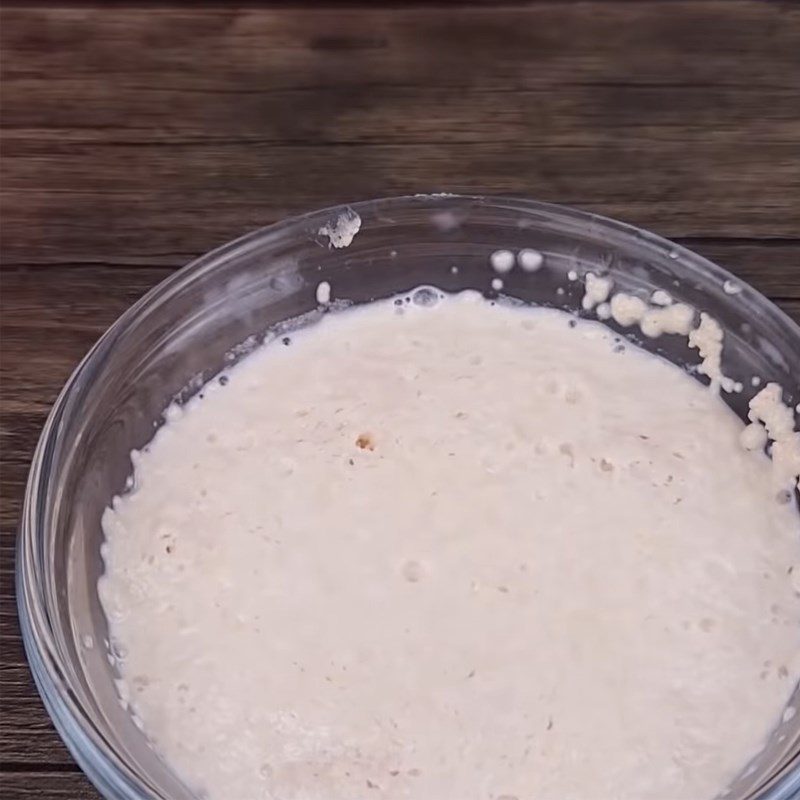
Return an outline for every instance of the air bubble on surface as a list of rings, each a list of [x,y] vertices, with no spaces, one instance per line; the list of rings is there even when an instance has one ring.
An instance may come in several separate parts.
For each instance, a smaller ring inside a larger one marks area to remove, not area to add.
[[[733,281],[729,280],[725,280],[723,284],[723,290],[725,294],[730,295],[735,295],[741,293],[742,289],[741,285]]]
[[[534,272],[539,270],[543,264],[544,260],[542,253],[533,249],[527,248],[519,251],[517,255],[517,259],[520,266],[525,272]]]
[[[497,250],[490,255],[490,262],[493,270],[501,275],[509,272],[513,269],[515,262],[515,256],[510,250]]]
[[[331,284],[327,281],[321,281],[316,288],[316,300],[318,304],[323,305],[329,304],[331,299]]]
[[[430,287],[421,287],[414,292],[411,296],[411,300],[413,304],[422,307],[434,307],[440,302],[441,296],[436,290]]]

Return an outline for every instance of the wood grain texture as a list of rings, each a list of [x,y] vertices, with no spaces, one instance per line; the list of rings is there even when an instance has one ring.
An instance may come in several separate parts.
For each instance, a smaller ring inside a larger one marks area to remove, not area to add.
[[[5,800],[41,800],[45,798],[49,800],[99,800],[100,796],[88,783],[82,774],[73,772],[69,773],[51,769],[44,769],[32,780],[30,775],[19,773],[0,773],[0,796]]]
[[[653,229],[721,263],[771,297],[800,323],[800,5],[739,0],[688,2],[587,0],[488,7],[393,6],[236,8],[220,7],[5,8],[0,23],[2,161],[0,165],[0,220],[2,224],[0,420],[0,797],[97,798],[54,732],[35,693],[22,649],[13,601],[14,534],[30,457],[48,409],[74,366],[104,329],[135,299],[189,259],[245,231],[310,208],[375,196],[438,190],[516,194],[575,205]]]
[[[4,30],[5,136],[1,202],[6,225],[5,258],[15,262],[171,259],[202,251],[245,230],[316,205],[419,190],[490,191],[534,196],[619,216],[670,235],[794,236],[800,173],[796,79],[800,65],[800,7],[722,0],[718,2],[537,4],[527,9],[411,10],[107,10],[101,13],[75,9],[6,12]]]

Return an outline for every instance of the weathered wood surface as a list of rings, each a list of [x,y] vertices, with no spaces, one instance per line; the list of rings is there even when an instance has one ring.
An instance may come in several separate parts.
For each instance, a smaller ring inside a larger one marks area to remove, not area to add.
[[[216,9],[208,7],[4,8],[1,23],[2,93],[0,199],[2,230],[2,384],[0,551],[0,796],[5,798],[97,798],[52,729],[31,682],[20,643],[13,596],[13,541],[28,463],[47,410],[71,370],[101,332],[137,297],[190,258],[236,235],[305,209],[374,196],[434,190],[516,194],[575,205],[652,228],[729,267],[800,318],[800,5],[724,0],[595,2],[535,2],[529,6],[444,8],[391,6]]]

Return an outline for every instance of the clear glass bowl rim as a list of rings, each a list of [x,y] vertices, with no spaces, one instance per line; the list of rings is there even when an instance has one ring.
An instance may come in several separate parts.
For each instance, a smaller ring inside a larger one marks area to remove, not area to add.
[[[193,282],[233,255],[301,236],[350,210],[367,217],[417,205],[431,211],[446,210],[453,204],[465,204],[523,215],[553,223],[563,232],[586,230],[588,225],[616,244],[633,243],[678,259],[682,268],[718,282],[732,281],[741,285],[743,281],[709,260],[661,236],[602,215],[552,203],[507,196],[438,193],[388,197],[317,209],[255,230],[212,250],[182,267],[147,292],[107,329],[76,367],[54,403],[43,428],[33,456],[25,491],[16,547],[16,595],[24,648],[38,691],[58,733],[85,774],[105,797],[127,800],[152,800],[157,796],[124,764],[92,723],[67,683],[62,658],[48,611],[57,601],[42,578],[48,567],[40,546],[45,538],[44,524],[46,504],[53,480],[53,447],[69,400],[79,384],[92,380],[113,348],[115,341],[136,319],[157,304],[165,303]],[[800,327],[762,294],[748,287],[752,304],[768,312],[778,332],[800,341]],[[761,800],[788,800],[800,796],[800,764],[795,765]]]

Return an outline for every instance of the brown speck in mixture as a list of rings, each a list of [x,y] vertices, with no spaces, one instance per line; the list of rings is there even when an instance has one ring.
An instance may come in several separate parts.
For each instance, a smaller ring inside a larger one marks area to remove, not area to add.
[[[779,677],[784,678],[788,677],[788,673],[789,675],[788,669],[785,665],[781,665],[778,670],[778,673]]]
[[[380,789],[380,786],[369,779],[368,780],[367,778],[366,783],[367,788],[372,789]]]
[[[171,545],[167,545],[165,548],[165,550],[167,554],[171,554],[173,551],[173,549]]]
[[[389,774],[391,777],[395,777],[399,775],[399,770],[394,769],[396,770],[391,770],[390,769]]]
[[[551,730],[553,727],[553,721],[552,717],[550,717],[546,728],[547,731]]]
[[[356,442],[356,446],[363,450],[374,451],[375,447],[374,441],[371,435],[367,433],[362,433],[357,437]]]
[[[474,669],[472,670],[471,670],[467,676],[467,679],[470,679],[474,677],[476,672]]]
[[[503,585],[497,587],[497,590],[502,593],[508,593],[509,591],[508,587]]]
[[[349,465],[353,466],[355,464],[354,459],[350,458],[348,460]]]

